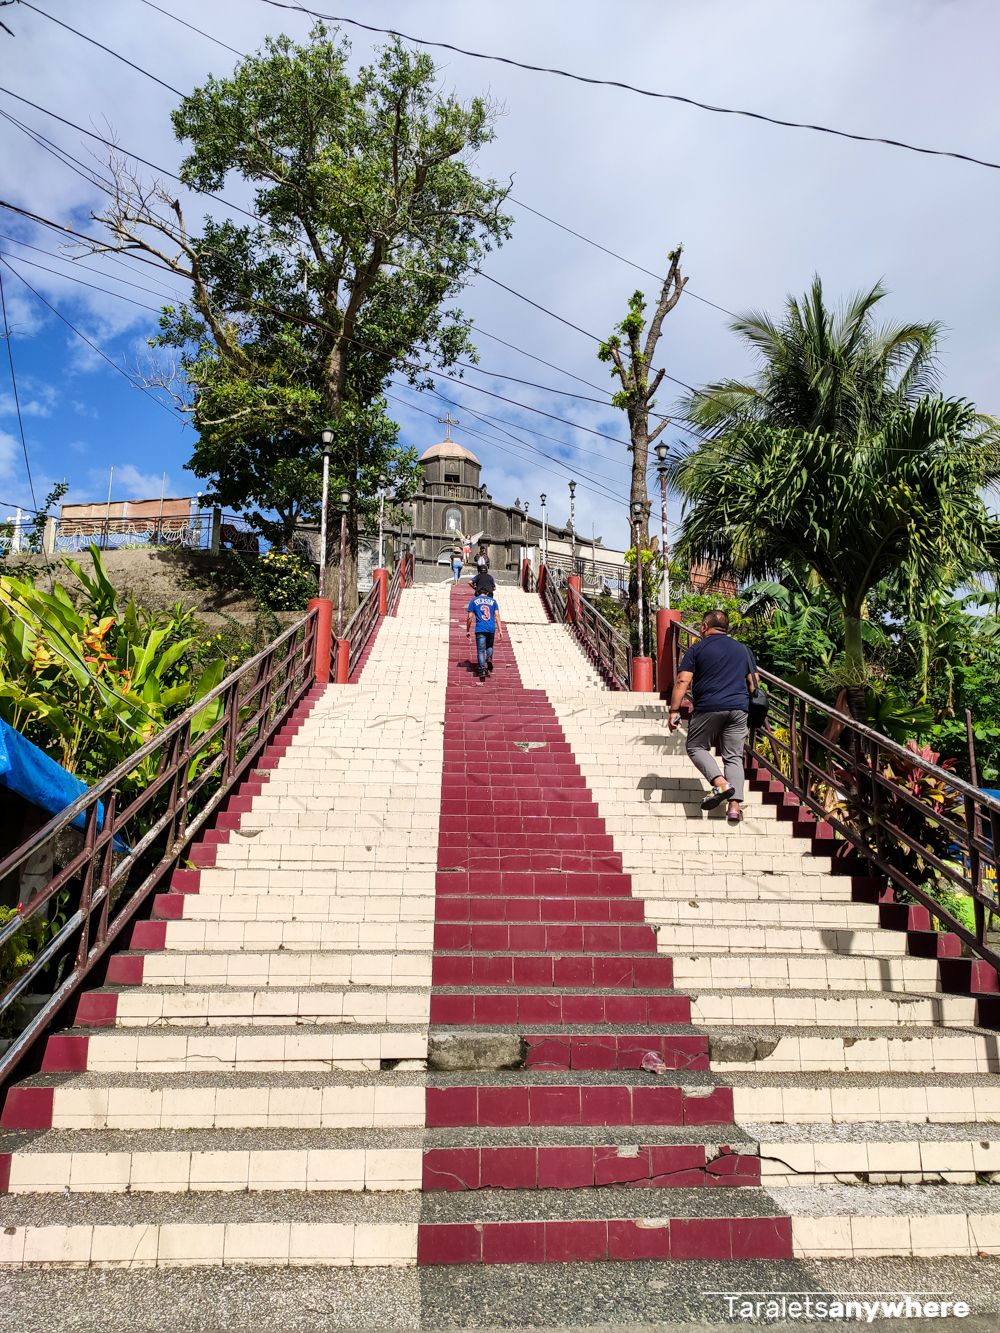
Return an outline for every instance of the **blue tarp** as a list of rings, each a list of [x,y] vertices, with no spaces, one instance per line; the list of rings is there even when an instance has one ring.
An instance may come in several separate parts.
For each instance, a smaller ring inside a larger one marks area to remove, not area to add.
[[[88,789],[87,784],[67,771],[0,718],[0,782],[33,804],[55,815],[69,806]],[[72,823],[72,827],[81,829],[85,828],[85,814],[81,813]],[[104,814],[103,804],[98,802],[98,830],[103,826]],[[125,845],[117,835],[114,841],[116,850],[125,851]]]

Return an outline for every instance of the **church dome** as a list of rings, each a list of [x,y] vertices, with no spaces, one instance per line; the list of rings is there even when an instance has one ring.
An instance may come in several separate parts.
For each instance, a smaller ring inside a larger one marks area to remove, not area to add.
[[[480,461],[472,452],[452,440],[447,440],[429,448],[417,461],[423,463],[439,458],[456,458],[465,460],[477,466],[481,466]]]

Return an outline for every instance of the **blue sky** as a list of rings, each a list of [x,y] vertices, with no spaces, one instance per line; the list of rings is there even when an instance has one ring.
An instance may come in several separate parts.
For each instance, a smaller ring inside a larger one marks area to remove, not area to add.
[[[883,278],[890,290],[887,317],[943,320],[948,329],[942,362],[945,389],[997,412],[996,227],[1000,171],[721,116],[440,52],[442,84],[464,98],[486,90],[503,105],[496,141],[481,157],[482,172],[513,181],[515,197],[658,273],[670,248],[683,240],[690,288],[667,322],[659,363],[687,384],[747,371],[748,361],[710,300],[730,310],[778,309],[787,291],[801,292],[817,270],[834,298]],[[823,2],[625,0],[612,8],[589,0],[446,2],[368,0],[348,7],[353,17],[464,46],[751,109],[998,159],[997,6],[968,0],[839,0]],[[591,340],[480,278],[459,302],[476,320],[483,373],[441,391],[460,402],[456,437],[479,454],[490,491],[503,502],[548,495],[555,521],[568,514],[567,479],[576,476],[578,530],[624,540],[628,461],[623,445],[531,413],[531,406],[623,440],[625,423],[611,407],[548,392],[551,388],[603,399],[611,382]],[[136,390],[4,269],[4,290],[36,498],[65,476],[75,499],[104,499],[112,464],[117,499],[157,495],[164,470],[169,494],[192,494],[204,485],[185,470],[193,437],[174,414]],[[1,35],[5,87],[174,171],[183,155],[168,122],[176,95],[31,10],[9,5],[2,16],[16,36]],[[119,367],[137,364],[167,288],[144,266],[89,258],[90,274],[61,259],[59,235],[0,209],[0,248],[20,274]],[[609,332],[637,284],[652,295],[655,281],[515,206],[514,238],[485,265],[488,273],[598,336]],[[236,57],[140,0],[43,0],[39,5],[182,91],[230,70]],[[102,195],[10,123],[2,120],[2,199],[94,234]],[[161,8],[246,52],[281,30],[303,38],[310,21],[257,0],[156,0]],[[6,358],[0,351],[0,501],[31,504]],[[400,388],[392,405],[406,440],[423,448],[439,439],[446,402]],[[101,160],[86,137],[0,92],[0,108],[92,166]],[[357,61],[368,60],[375,37],[351,31]],[[206,201],[183,194],[187,215],[197,221]],[[475,392],[473,382],[516,401],[502,404]],[[69,273],[118,293],[111,296],[71,282]],[[543,389],[515,385],[501,375],[536,381]],[[660,397],[668,410],[677,386]]]

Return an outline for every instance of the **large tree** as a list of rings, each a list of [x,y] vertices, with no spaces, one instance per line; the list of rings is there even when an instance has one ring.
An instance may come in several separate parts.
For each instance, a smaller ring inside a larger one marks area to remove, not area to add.
[[[662,368],[651,375],[651,368],[666,316],[676,305],[688,280],[680,272],[682,245],[669,254],[669,266],[653,316],[647,329],[645,320],[646,302],[642,291],[636,291],[629,300],[629,313],[598,351],[599,360],[611,363],[611,373],[621,385],[613,398],[613,405],[626,412],[630,437],[629,450],[632,454],[629,521],[632,528],[634,545],[637,533],[642,549],[647,545],[650,506],[646,481],[649,448],[669,422],[665,416],[651,431],[649,423],[657,392],[665,373]],[[638,524],[632,518],[631,504],[643,506]]]
[[[218,191],[238,178],[254,186],[252,225],[206,220],[201,236],[189,235],[179,204],[161,187],[145,188],[119,165],[116,196],[101,219],[114,235],[110,248],[142,253],[191,283],[191,302],[165,311],[159,343],[178,348],[191,397],[188,406],[201,437],[190,466],[199,474],[221,478],[253,467],[262,494],[268,469],[284,458],[306,464],[326,423],[335,429],[332,486],[351,491],[348,587],[354,596],[358,518],[372,498],[381,471],[404,485],[413,461],[396,450],[391,423],[380,424],[382,387],[398,371],[420,384],[422,361],[448,365],[470,350],[468,320],[444,306],[485,251],[508,236],[510,220],[500,212],[507,190],[476,175],[471,158],[492,138],[495,108],[479,97],[464,105],[441,91],[433,60],[393,42],[352,79],[348,69],[349,45],[318,23],[303,47],[284,36],[268,40],[263,51],[242,61],[230,79],[210,79],[172,114],[176,135],[192,147],[180,170],[184,182],[201,191]]]

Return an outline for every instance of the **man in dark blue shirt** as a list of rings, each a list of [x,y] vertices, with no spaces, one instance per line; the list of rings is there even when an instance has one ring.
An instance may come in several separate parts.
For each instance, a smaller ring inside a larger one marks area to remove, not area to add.
[[[729,637],[729,617],[723,610],[706,613],[701,625],[702,638],[690,648],[683,659],[673,688],[670,710],[670,731],[675,730],[680,722],[679,708],[690,687],[693,698],[694,711],[688,726],[686,753],[713,788],[702,802],[702,809],[711,810],[728,799],[728,823],[737,824],[742,820],[741,805],[744,795],[743,749],[748,733],[748,710],[750,694],[759,684],[756,663],[748,647]],[[715,736],[720,736],[724,770],[722,774],[710,749]]]
[[[494,635],[502,641],[502,627],[498,604],[492,596],[475,595],[467,606],[467,639],[475,625],[479,682],[484,682],[487,672],[493,672],[493,655]]]

